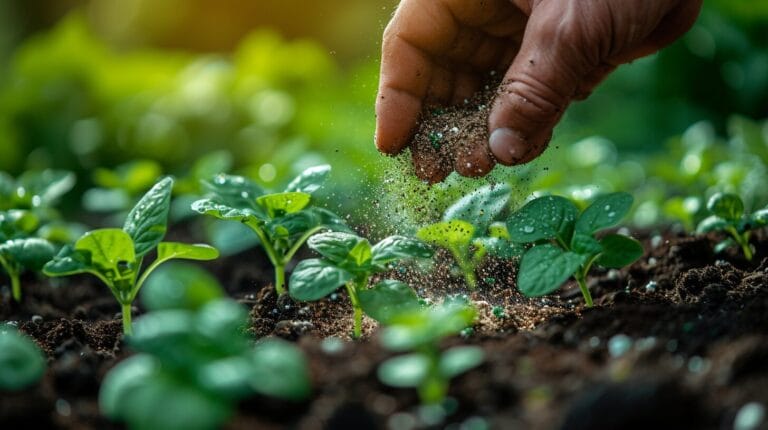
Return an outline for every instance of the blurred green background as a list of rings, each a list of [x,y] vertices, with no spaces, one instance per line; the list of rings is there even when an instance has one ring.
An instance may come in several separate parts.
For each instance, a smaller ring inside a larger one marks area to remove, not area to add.
[[[126,162],[143,159],[153,161],[144,173],[171,173],[185,178],[197,159],[220,149],[231,152],[232,170],[249,176],[268,187],[276,187],[309,165],[328,162],[336,172],[325,198],[331,208],[367,224],[376,224],[381,211],[395,211],[414,223],[436,216],[450,200],[485,181],[454,178],[429,189],[402,172],[405,163],[380,156],[373,146],[374,110],[381,33],[397,2],[348,0],[257,2],[242,0],[3,0],[0,4],[0,169],[16,174],[28,169],[61,168],[78,173],[78,194],[94,187],[136,187],[135,194],[152,180],[125,185]],[[708,0],[697,24],[685,37],[661,53],[621,68],[587,101],[573,105],[558,128],[550,149],[540,161],[518,168],[497,168],[491,179],[512,182],[519,202],[534,192],[562,192],[582,201],[597,192],[619,189],[633,191],[639,199],[633,221],[643,227],[674,220],[687,228],[700,215],[701,201],[716,190],[738,191],[753,206],[768,204],[768,124],[763,119],[768,116],[768,2],[749,0]],[[68,200],[72,209],[80,204],[79,197]]]

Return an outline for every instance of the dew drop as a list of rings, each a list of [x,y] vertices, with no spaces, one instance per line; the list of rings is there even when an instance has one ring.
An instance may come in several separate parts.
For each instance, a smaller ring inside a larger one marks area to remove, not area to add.
[[[526,233],[532,233],[535,231],[534,227],[526,225],[526,226],[523,227],[522,231]]]

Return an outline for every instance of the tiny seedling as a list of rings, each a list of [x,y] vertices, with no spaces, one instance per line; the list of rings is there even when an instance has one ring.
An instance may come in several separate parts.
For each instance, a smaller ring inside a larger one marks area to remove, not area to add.
[[[0,264],[7,273],[11,280],[12,294],[13,299],[17,302],[21,302],[21,285],[20,278],[23,270],[39,271],[55,256],[55,248],[51,243],[43,239],[35,238],[23,238],[21,239],[12,239],[0,244]]]
[[[148,276],[161,264],[172,259],[209,260],[217,258],[219,254],[215,248],[201,244],[188,244],[172,242],[161,242],[166,232],[173,182],[172,178],[164,178],[145,194],[131,211],[122,229],[113,228],[90,231],[77,240],[74,246],[65,246],[54,259],[45,265],[44,273],[49,276],[65,276],[83,273],[89,273],[97,277],[106,284],[122,307],[123,326],[125,334],[131,334],[131,305]],[[157,258],[141,273],[142,264],[146,254],[157,248]]]
[[[413,291],[406,285],[395,281],[384,281],[377,284],[371,289],[366,289],[371,275],[388,270],[393,262],[414,258],[427,258],[432,256],[432,251],[429,246],[415,239],[402,236],[390,236],[372,246],[368,240],[350,233],[340,232],[328,232],[312,236],[308,242],[309,247],[321,254],[324,258],[303,260],[296,267],[291,276],[289,287],[290,294],[294,299],[302,301],[315,301],[324,298],[343,285],[346,286],[354,311],[354,321],[353,338],[359,338],[362,333],[362,315],[364,311],[375,319],[384,320],[398,308],[418,305],[418,299]]]
[[[557,196],[547,196],[534,199],[510,216],[507,222],[508,231],[513,242],[533,245],[522,257],[518,271],[518,287],[523,294],[530,297],[546,295],[558,288],[564,281],[573,276],[579,285],[587,306],[593,306],[592,298],[586,283],[586,276],[594,263],[607,268],[620,268],[632,263],[642,256],[643,249],[640,243],[634,239],[620,234],[608,234],[599,239],[595,237],[595,233],[615,225],[624,217],[631,207],[634,198],[627,193],[612,193],[599,197],[580,214],[574,204],[568,199]]]
[[[465,300],[454,298],[449,298],[439,305],[418,309],[412,309],[392,316],[381,336],[381,342],[388,350],[396,352],[411,352],[387,360],[378,367],[378,376],[382,382],[393,387],[416,388],[423,404],[438,404],[445,399],[451,379],[481,364],[484,360],[484,353],[482,349],[474,346],[460,346],[441,351],[439,344],[442,339],[458,334],[473,324],[476,317],[476,309]]]
[[[476,268],[487,254],[505,258],[519,255],[520,250],[510,241],[504,225],[493,221],[506,209],[510,195],[510,187],[505,185],[491,185],[482,187],[459,200],[447,209],[441,222],[422,227],[416,234],[419,239],[450,251],[470,290],[476,289],[477,285]]]
[[[312,194],[320,188],[330,174],[330,166],[324,165],[307,169],[290,183],[282,193],[266,194],[257,184],[241,176],[223,175],[216,176],[213,181],[205,184],[211,192],[211,197],[196,201],[192,206],[192,210],[224,220],[236,221],[245,224],[257,235],[263,248],[275,269],[275,289],[280,294],[286,293],[285,267],[308,238],[322,229],[347,231],[348,229],[340,218],[328,210],[311,205]]]
[[[750,214],[745,212],[744,204],[738,195],[727,193],[717,193],[708,200],[707,210],[712,214],[699,223],[697,229],[698,233],[717,232],[724,233],[731,236],[716,245],[715,252],[719,253],[730,247],[736,245],[740,246],[746,259],[751,261],[753,257],[753,251],[749,242],[752,231],[768,225],[768,207],[756,211]]]
[[[284,341],[269,339],[253,345],[243,330],[247,323],[247,312],[239,303],[226,299],[219,299],[207,303],[195,310],[178,308],[150,311],[135,322],[135,334],[128,339],[128,345],[139,352],[118,364],[106,376],[99,394],[99,402],[102,412],[113,420],[125,422],[130,429],[157,429],[180,430],[221,428],[233,413],[239,400],[258,394],[293,401],[301,401],[310,394],[309,376],[305,357],[297,347]]]
[[[45,372],[46,364],[43,353],[34,341],[19,332],[13,327],[0,323],[0,390],[18,390],[26,388],[36,383]]]

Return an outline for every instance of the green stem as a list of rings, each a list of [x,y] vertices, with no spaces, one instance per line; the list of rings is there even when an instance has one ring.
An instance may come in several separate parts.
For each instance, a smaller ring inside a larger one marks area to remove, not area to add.
[[[739,243],[743,251],[745,257],[748,261],[752,261],[753,257],[753,253],[749,243],[749,231],[744,235],[737,236],[740,238]]]
[[[585,301],[587,307],[593,307],[593,300],[590,292],[587,286],[585,273],[580,270],[579,269],[574,276],[577,282],[584,297]]]
[[[125,335],[131,335],[133,334],[131,322],[132,322],[131,317],[131,304],[129,303],[126,304],[121,302],[122,312],[123,330]]]
[[[474,291],[477,287],[477,279],[475,273],[475,267],[468,260],[465,256],[460,250],[456,248],[452,248],[451,250],[458,265],[463,274],[468,285],[469,291]]]
[[[285,282],[285,266],[281,264],[277,264],[274,268],[275,268],[275,287],[278,294],[281,295],[286,293]]]
[[[17,302],[21,302],[21,290],[20,277],[19,273],[15,273],[9,272],[9,274],[11,281],[12,289],[12,293],[13,299]]]
[[[350,282],[345,285],[348,292],[349,297],[353,307],[354,312],[354,316],[353,339],[359,339],[362,335],[362,316],[363,312],[357,295],[357,290],[358,286],[354,282]],[[367,280],[364,282],[367,283]]]
[[[421,403],[427,405],[434,405],[443,402],[448,392],[448,383],[440,372],[440,351],[432,345],[427,350],[422,352],[429,359],[429,366],[428,375],[418,388],[418,392]]]

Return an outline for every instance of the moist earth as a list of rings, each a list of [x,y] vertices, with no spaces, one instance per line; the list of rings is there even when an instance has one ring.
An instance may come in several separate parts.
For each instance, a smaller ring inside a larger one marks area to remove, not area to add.
[[[447,340],[445,346],[467,342],[484,348],[487,358],[485,364],[453,380],[450,392],[450,413],[442,424],[435,424],[428,409],[419,408],[415,390],[385,387],[376,379],[376,366],[391,355],[378,345],[376,323],[365,319],[363,341],[349,341],[353,313],[343,289],[333,296],[315,303],[299,303],[274,294],[270,281],[272,274],[262,252],[254,250],[205,265],[229,288],[228,292],[250,310],[252,332],[256,337],[277,336],[297,343],[309,359],[314,393],[310,400],[297,404],[257,396],[242,403],[227,429],[416,428],[476,428],[483,424],[495,429],[562,429],[731,428],[738,411],[750,401],[768,405],[768,236],[764,231],[754,236],[755,258],[749,263],[734,250],[716,256],[711,250],[719,238],[713,235],[693,237],[669,232],[662,235],[644,234],[645,256],[623,270],[594,271],[588,281],[597,305],[585,309],[578,287],[571,283],[549,297],[530,299],[519,294],[514,287],[515,263],[491,260],[479,269],[480,284],[476,292],[466,292],[447,255],[438,253],[427,272],[410,269],[386,274],[417,286],[420,295],[435,301],[446,294],[468,294],[481,312],[476,325],[461,337]],[[122,343],[118,307],[107,290],[85,276],[57,286],[30,276],[25,282],[23,304],[13,304],[4,290],[0,319],[14,321],[22,331],[34,338],[48,356],[48,370],[39,385],[17,393],[0,393],[0,423],[6,428],[121,429],[98,414],[98,388],[108,370],[131,353]]]

